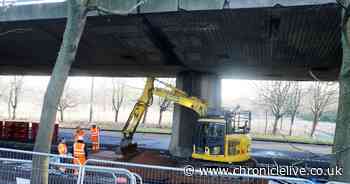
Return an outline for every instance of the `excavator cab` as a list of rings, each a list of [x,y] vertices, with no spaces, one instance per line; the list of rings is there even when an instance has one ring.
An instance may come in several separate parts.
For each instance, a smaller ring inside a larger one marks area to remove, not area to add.
[[[250,159],[250,151],[251,139],[249,135],[251,123],[251,111],[242,111],[240,112],[225,112],[224,116],[213,117],[207,118],[203,118],[199,119],[197,124],[194,143],[193,148],[192,158],[211,161],[216,161],[230,163],[244,162]]]

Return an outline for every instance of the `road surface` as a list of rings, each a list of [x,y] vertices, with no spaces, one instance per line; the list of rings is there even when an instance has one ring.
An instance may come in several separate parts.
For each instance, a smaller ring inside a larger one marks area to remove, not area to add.
[[[288,158],[292,157],[316,159],[322,161],[328,160],[331,152],[331,146],[323,145],[302,144],[298,143],[285,143],[266,141],[252,141],[252,155],[262,157],[260,156],[271,158],[271,157]],[[146,148],[154,149],[167,150],[170,142],[170,135],[166,134],[135,133],[134,137],[134,141],[137,142],[139,147]],[[108,145],[119,145],[122,135],[120,132],[108,131],[101,131],[101,143]],[[73,129],[60,129],[60,137],[65,137],[69,141],[73,141]],[[89,132],[88,130],[85,139],[89,143]]]

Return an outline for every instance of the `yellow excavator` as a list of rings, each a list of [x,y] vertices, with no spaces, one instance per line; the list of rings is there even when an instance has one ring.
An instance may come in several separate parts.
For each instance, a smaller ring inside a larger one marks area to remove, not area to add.
[[[251,113],[248,111],[226,111],[220,115],[210,116],[208,114],[208,106],[206,102],[196,97],[190,96],[185,92],[176,88],[171,85],[158,80],[152,77],[148,77],[142,95],[138,100],[129,116],[128,120],[122,130],[123,136],[120,144],[119,151],[125,156],[136,152],[137,144],[132,142],[133,136],[146,110],[152,103],[154,95],[165,98],[165,99],[177,104],[193,110],[199,117],[195,134],[193,148],[192,158],[203,160],[230,163],[244,162],[250,159],[250,151],[251,139],[249,135],[251,118]],[[162,88],[154,86],[155,81],[160,82],[164,87]]]

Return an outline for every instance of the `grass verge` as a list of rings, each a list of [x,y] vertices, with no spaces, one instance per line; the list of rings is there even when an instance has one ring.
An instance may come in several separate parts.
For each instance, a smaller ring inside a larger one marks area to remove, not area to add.
[[[334,143],[331,141],[314,139],[310,137],[300,136],[291,136],[273,135],[255,134],[250,135],[252,136],[253,140],[269,141],[284,142],[302,143],[307,144],[314,144],[327,145],[331,145]]]

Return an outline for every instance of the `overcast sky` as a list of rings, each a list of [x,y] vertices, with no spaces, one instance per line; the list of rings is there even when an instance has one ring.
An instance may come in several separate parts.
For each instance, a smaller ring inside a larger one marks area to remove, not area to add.
[[[256,90],[253,84],[260,81],[248,80],[223,79],[221,84],[222,88],[222,95],[223,99],[250,98],[256,97]],[[25,76],[24,80],[25,84],[25,88],[41,89],[45,90],[50,77],[45,76]],[[68,83],[70,87],[79,90],[89,90],[91,83],[91,77],[69,77]],[[146,78],[117,78],[117,80],[121,80],[125,83],[127,87],[142,90],[145,83]],[[95,77],[95,88],[99,88],[99,86],[112,86],[112,78],[104,77]],[[1,76],[1,80],[4,82],[11,80],[13,76]],[[159,79],[166,82],[170,81],[168,79]],[[303,85],[306,86],[308,85],[308,82],[304,82]],[[174,79],[172,83],[175,83]]]
[[[228,99],[243,98],[245,97],[250,98],[255,97],[256,92],[252,84],[254,82],[250,80],[242,80],[226,79],[222,79],[222,97]],[[26,88],[40,88],[45,89],[49,79],[48,77],[40,76],[26,76],[24,79]],[[68,81],[70,87],[80,90],[88,90],[91,84],[91,77],[70,77]],[[142,90],[145,82],[145,78],[117,78],[123,81],[128,87]],[[111,78],[101,77],[95,77],[95,84],[96,88],[103,85],[111,85]],[[12,79],[10,76],[3,76],[2,79],[4,81]],[[165,79],[161,79],[162,81],[167,80]]]

